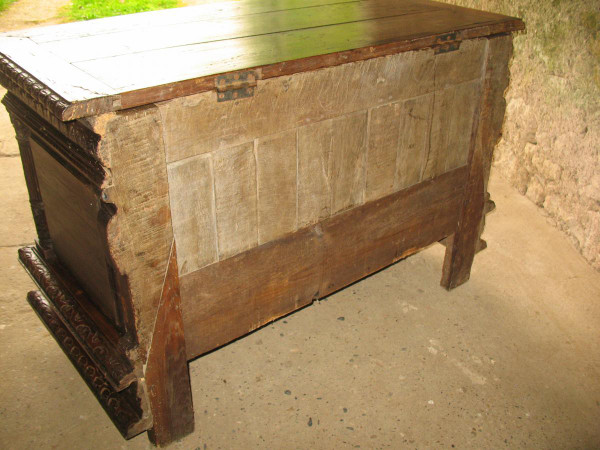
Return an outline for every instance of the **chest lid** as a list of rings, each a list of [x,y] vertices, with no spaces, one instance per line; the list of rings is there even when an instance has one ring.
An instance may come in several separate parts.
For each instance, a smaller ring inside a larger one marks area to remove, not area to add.
[[[0,34],[0,83],[21,97],[28,97],[64,121],[110,112],[215,89],[218,85],[217,76],[252,69],[262,79],[301,72],[411,50],[420,49],[462,40],[521,30],[525,27],[520,19],[425,0],[240,0],[224,2],[209,2],[199,6],[143,13]]]

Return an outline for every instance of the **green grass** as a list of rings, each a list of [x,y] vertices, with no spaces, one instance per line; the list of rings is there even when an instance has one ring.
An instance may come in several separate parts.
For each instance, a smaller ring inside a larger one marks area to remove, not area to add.
[[[14,3],[15,0],[0,0],[0,11],[4,11],[6,9],[10,6],[10,4]]]
[[[65,10],[65,14],[69,19],[77,21],[135,13],[139,12],[172,8],[179,6],[179,0],[73,0],[71,5]],[[8,0],[0,0],[5,2]]]

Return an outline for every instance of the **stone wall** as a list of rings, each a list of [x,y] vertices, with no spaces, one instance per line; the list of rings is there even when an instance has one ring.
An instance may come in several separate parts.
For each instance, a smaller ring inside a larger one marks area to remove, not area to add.
[[[450,3],[521,17],[526,23],[528,33],[515,36],[514,58],[511,70],[511,86],[507,94],[507,112],[503,138],[496,151],[494,166],[519,191],[539,206],[551,222],[566,233],[585,258],[600,271],[600,2],[575,0],[446,0]]]

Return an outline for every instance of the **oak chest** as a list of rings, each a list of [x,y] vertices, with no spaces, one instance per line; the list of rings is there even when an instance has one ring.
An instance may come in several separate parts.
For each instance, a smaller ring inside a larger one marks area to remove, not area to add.
[[[485,214],[492,206],[486,189],[493,148],[501,135],[513,32],[524,27],[518,19],[422,0],[273,0],[241,0],[22,31],[0,36],[0,81],[9,91],[3,101],[15,126],[38,236],[37,245],[19,250],[19,258],[40,288],[26,297],[125,438],[147,430],[160,446],[191,432],[194,424],[187,361],[227,343],[440,240],[447,246],[441,285],[449,289],[467,281],[475,253],[486,245],[480,238]]]

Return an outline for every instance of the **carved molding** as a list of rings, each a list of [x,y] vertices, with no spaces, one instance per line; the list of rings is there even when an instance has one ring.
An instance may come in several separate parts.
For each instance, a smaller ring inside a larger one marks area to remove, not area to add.
[[[61,117],[64,111],[70,106],[69,102],[48,88],[41,82],[32,75],[8,59],[5,55],[0,53],[0,81],[7,89],[12,91],[16,88],[25,93],[34,101],[41,104],[58,117]]]
[[[141,409],[136,405],[137,401],[136,384],[131,385],[128,389],[118,392],[112,388],[94,362],[80,345],[78,341],[64,324],[55,308],[37,291],[31,291],[27,297],[28,301],[85,381],[122,435],[126,438],[132,437],[148,428],[147,420],[143,416]]]
[[[33,247],[26,247],[19,250],[19,258],[27,270],[49,299],[56,307],[65,324],[87,352],[107,379],[117,391],[123,390],[136,380],[131,363],[127,360],[125,356],[118,352],[113,346],[97,328],[92,321],[68,291],[62,287],[39,256]]]

